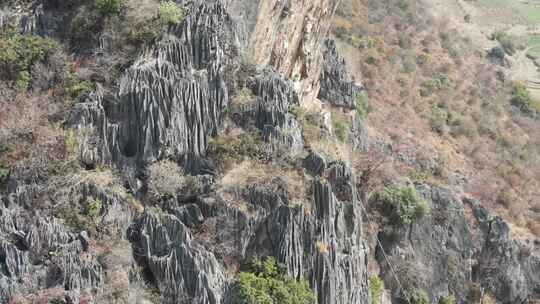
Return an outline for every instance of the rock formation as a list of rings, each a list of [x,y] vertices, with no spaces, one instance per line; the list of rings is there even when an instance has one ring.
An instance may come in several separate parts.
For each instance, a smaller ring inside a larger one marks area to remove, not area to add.
[[[320,81],[320,90],[318,96],[318,98],[335,106],[343,107],[352,109],[356,108],[357,99],[362,89],[351,80],[346,68],[344,59],[338,54],[334,41],[329,39],[324,42],[324,66]]]
[[[122,70],[116,82],[97,84],[95,89],[74,101],[64,127],[74,140],[63,167],[53,178],[33,168],[15,168],[0,186],[0,303],[9,303],[19,296],[38,301],[41,292],[55,290],[61,303],[146,303],[141,299],[163,303],[230,304],[235,303],[236,281],[243,265],[253,257],[275,256],[291,278],[308,281],[318,304],[371,303],[369,257],[375,254],[381,275],[396,304],[404,294],[416,288],[426,290],[432,304],[447,295],[454,295],[459,303],[469,303],[474,285],[492,292],[500,303],[524,303],[540,292],[540,261],[537,254],[528,252],[510,237],[508,225],[499,217],[493,217],[475,201],[462,200],[450,190],[424,184],[414,185],[430,205],[431,213],[419,222],[404,227],[388,222],[380,228],[375,252],[371,252],[364,226],[364,206],[372,203],[359,200],[353,163],[345,159],[333,159],[314,150],[312,144],[320,138],[302,138],[309,126],[314,134],[329,137],[322,145],[346,142],[355,153],[366,145],[365,131],[353,117],[363,87],[349,76],[345,63],[328,34],[331,19],[338,4],[337,0],[180,0],[175,2],[183,11],[183,21],[168,25],[158,38],[144,46],[134,60]],[[67,6],[79,4],[37,0],[19,19],[20,33],[62,38],[61,23],[71,17]],[[251,159],[230,142],[221,143],[233,168],[221,168],[207,151],[216,137],[225,134],[230,137],[256,135],[265,159]],[[187,185],[172,185],[173,193],[149,193],[150,165],[165,160],[178,164]],[[323,103],[310,111],[324,110],[323,123],[306,122],[297,110],[314,99]],[[93,33],[100,41],[84,56],[100,56],[113,50],[112,36],[107,33]],[[344,139],[332,138],[332,114],[343,114],[351,125],[344,127]],[[304,183],[307,192],[287,187],[292,183]],[[231,179],[241,181],[231,190],[225,186]],[[8,18],[0,10],[0,29]],[[395,273],[408,281],[395,281]],[[286,179],[291,171],[297,180]],[[245,99],[235,103],[235,96]]]
[[[313,195],[311,205],[303,207],[282,205],[275,208],[265,224],[261,226],[255,238],[256,242],[251,245],[255,251],[259,248],[270,248],[270,254],[276,256],[287,268],[290,275],[297,278],[308,278],[316,293],[319,303],[368,303],[370,298],[368,283],[367,262],[368,249],[362,238],[361,221],[358,203],[354,186],[354,178],[351,174],[350,169],[342,164],[336,163],[331,166],[326,173],[330,182],[325,182],[317,179],[313,182],[312,189]]]
[[[533,295],[538,285],[539,276],[537,255],[524,254],[516,242],[509,238],[507,224],[499,217],[491,217],[486,210],[479,205],[477,201],[467,199],[463,202],[447,189],[420,184],[417,188],[427,200],[431,210],[431,215],[406,229],[393,226],[386,227],[379,233],[383,248],[378,248],[377,258],[384,270],[385,282],[395,290],[394,298],[401,298],[404,290],[409,293],[416,288],[427,290],[431,301],[437,301],[442,297],[454,295],[459,303],[475,302],[475,293],[480,293],[482,289],[494,291],[496,299],[502,303],[523,303]],[[398,286],[388,263],[383,254],[383,249],[396,273],[407,280],[402,280],[403,286]],[[467,219],[465,209],[470,207],[480,229],[471,225]],[[472,232],[480,230],[480,234],[476,235]]]

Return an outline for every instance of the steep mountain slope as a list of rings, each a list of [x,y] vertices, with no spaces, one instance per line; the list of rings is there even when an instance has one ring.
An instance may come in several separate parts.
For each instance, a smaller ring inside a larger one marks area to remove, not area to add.
[[[426,41],[422,55],[414,53],[431,33],[418,29],[433,19],[416,20],[420,4],[414,1],[188,0],[176,1],[136,0],[10,1],[0,7],[0,127],[0,303],[382,303],[528,303],[540,299],[540,260],[537,235],[518,236],[504,219],[515,219],[494,207],[490,189],[478,189],[478,180],[503,167],[496,167],[497,159],[484,162],[485,174],[474,167],[475,157],[459,154],[474,142],[489,151],[498,141],[480,134],[473,138],[452,137],[458,128],[451,117],[459,106],[462,121],[474,121],[475,103],[454,103],[458,97],[500,100],[491,108],[514,126],[538,126],[536,118],[510,112],[508,83],[497,79],[496,65],[472,51],[454,56],[464,45],[447,42],[455,36]],[[524,226],[533,229],[536,213],[534,195],[526,195],[538,167],[534,161],[516,164],[530,167],[531,179],[514,181],[520,199],[528,200]],[[533,132],[523,145],[538,154]],[[415,69],[418,77],[406,80],[400,69]],[[450,156],[442,163],[441,150],[450,145]],[[444,112],[444,123],[432,121]]]

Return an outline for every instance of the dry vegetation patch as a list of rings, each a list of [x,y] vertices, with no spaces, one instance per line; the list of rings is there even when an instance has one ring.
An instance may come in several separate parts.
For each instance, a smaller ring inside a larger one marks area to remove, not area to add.
[[[224,174],[220,180],[218,180],[220,192],[232,201],[236,201],[245,199],[245,193],[249,186],[259,185],[273,187],[277,187],[285,191],[291,203],[296,204],[304,204],[309,201],[310,182],[307,176],[295,169],[287,168],[273,164],[264,164],[255,162],[251,160],[245,160]]]
[[[432,180],[418,156],[420,154],[430,155],[429,159],[440,159],[442,174],[428,173],[439,182],[450,185],[458,192],[463,190],[509,219],[526,226],[532,216],[529,206],[540,199],[537,189],[540,178],[539,122],[518,110],[512,102],[513,83],[504,78],[501,67],[489,61],[484,51],[472,39],[452,29],[442,16],[434,17],[420,12],[427,8],[419,1],[403,1],[395,0],[373,1],[348,0],[349,5],[359,5],[369,12],[365,19],[342,10],[341,15],[352,20],[346,24],[338,19],[334,31],[349,67],[354,68],[353,74],[361,74],[373,109],[365,121],[373,136],[391,144],[390,154],[398,159],[396,168],[409,167],[406,171],[414,179]],[[504,204],[497,203],[501,189],[511,189],[515,198]],[[525,106],[530,108],[526,99]]]

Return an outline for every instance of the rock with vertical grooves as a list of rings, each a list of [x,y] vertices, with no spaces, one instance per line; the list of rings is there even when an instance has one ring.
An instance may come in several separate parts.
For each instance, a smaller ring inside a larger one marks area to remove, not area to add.
[[[262,131],[263,139],[271,143],[274,151],[282,149],[293,155],[300,153],[303,148],[303,141],[301,132],[301,128],[295,117],[291,112],[293,106],[298,105],[298,98],[290,82],[286,81],[270,68],[265,68],[258,71],[257,75],[248,81],[248,86],[256,97],[256,103],[253,115],[255,124]]]
[[[64,226],[55,219],[38,216],[29,217],[27,212],[10,203],[7,207],[1,204],[0,209],[0,270],[0,302],[7,303],[13,294],[24,294],[29,290],[36,290],[48,288],[60,287],[66,290],[66,296],[74,303],[79,303],[81,291],[101,286],[103,282],[101,266],[95,258],[86,256],[81,238],[75,234],[68,232]]]
[[[350,303],[368,303],[370,299],[368,283],[367,260],[368,249],[362,238],[361,223],[356,194],[353,190],[347,200],[341,201],[335,195],[334,188],[345,187],[343,183],[348,184],[350,190],[354,184],[354,178],[350,175],[335,174],[328,183],[317,179],[312,184],[313,204],[311,209],[292,206],[282,204],[272,210],[265,223],[259,229],[253,237],[250,246],[252,253],[261,254],[268,253],[277,257],[280,262],[286,265],[289,275],[295,278],[304,278],[309,281],[315,292],[319,303],[341,304]],[[339,172],[351,172],[342,164],[336,163],[329,170]]]
[[[329,39],[324,42],[324,63],[320,81],[320,90],[318,96],[319,99],[332,105],[352,109],[356,109],[356,102],[358,97],[361,92],[362,88],[355,84],[355,82],[351,80],[346,68],[344,59],[339,54],[333,40]]]
[[[540,255],[525,244],[520,244],[516,241],[510,238],[510,230],[508,225],[501,217],[497,216],[491,217],[487,211],[477,201],[471,200],[465,201],[470,205],[477,220],[480,228],[483,234],[483,247],[477,249],[478,255],[476,259],[478,262],[476,275],[484,287],[489,288],[501,303],[524,303],[531,299],[540,297]]]
[[[190,5],[190,12],[182,24],[171,29],[169,35],[154,48],[144,53],[121,78],[118,93],[106,97],[98,91],[83,103],[77,105],[74,109],[71,120],[73,126],[80,130],[90,130],[93,140],[83,140],[79,151],[84,162],[95,162],[114,163],[122,165],[140,165],[165,157],[170,157],[180,160],[196,160],[204,156],[209,137],[216,134],[221,123],[223,111],[228,101],[228,91],[224,80],[223,67],[237,52],[234,25],[219,1],[196,1]],[[199,167],[187,163],[186,168]]]
[[[470,287],[476,283],[487,292],[493,294],[499,303],[521,303],[538,296],[540,260],[537,254],[523,254],[518,243],[510,238],[507,224],[499,217],[490,217],[489,213],[475,200],[464,199],[464,202],[469,205],[476,220],[472,222],[467,221],[464,205],[451,190],[423,184],[417,184],[416,188],[426,200],[431,210],[428,216],[407,227],[398,227],[394,225],[387,225],[379,234],[382,246],[395,271],[401,274],[401,283],[406,292],[416,288],[425,290],[432,302],[444,296],[453,295],[459,303],[470,303]],[[400,298],[402,291],[397,285],[392,272],[379,247],[376,256],[379,261],[386,286],[394,290],[394,300]]]
[[[131,230],[130,236],[135,254],[140,264],[144,265],[152,274],[152,278],[159,288],[161,295],[161,303],[178,303],[213,304],[221,303],[224,296],[226,281],[224,271],[214,256],[194,240],[190,231],[176,216],[168,214],[156,214],[148,212],[135,222]]]

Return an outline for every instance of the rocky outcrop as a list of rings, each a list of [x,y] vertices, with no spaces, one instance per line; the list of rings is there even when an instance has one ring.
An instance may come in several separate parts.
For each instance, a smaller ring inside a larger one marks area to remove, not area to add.
[[[0,207],[0,301],[7,304],[14,295],[25,294],[29,291],[59,288],[65,289],[65,297],[74,303],[79,303],[81,292],[94,288],[99,288],[103,283],[103,276],[101,266],[96,259],[85,252],[87,239],[84,233],[78,235],[70,232],[57,220],[49,217],[35,216],[29,216],[27,211],[20,209],[8,198],[3,198]]]
[[[362,238],[361,221],[354,185],[354,179],[349,169],[341,163],[335,163],[326,171],[328,182],[317,179],[312,184],[312,203],[304,206],[278,205],[259,228],[251,241],[250,248],[255,254],[276,256],[287,268],[290,276],[297,278],[306,278],[311,284],[317,296],[318,303],[368,303],[370,298],[368,284],[367,259],[368,250]]]
[[[291,112],[293,106],[298,105],[298,98],[293,88],[291,83],[283,79],[271,69],[267,68],[257,72],[259,73],[254,77],[248,81],[248,86],[256,97],[255,108],[253,112],[255,124],[262,132],[263,139],[271,143],[274,151],[287,151],[293,155],[300,153],[303,148],[303,144],[301,128],[295,117]]]
[[[540,298],[540,255],[532,248],[527,248],[531,244],[521,244],[510,238],[510,229],[504,220],[498,216],[492,217],[476,200],[466,200],[473,212],[483,236],[483,243],[477,251],[476,262],[474,266],[474,278],[481,282],[482,286],[490,290],[501,303],[526,303],[530,300]]]
[[[279,74],[288,79],[292,79],[302,101],[305,96],[315,95],[318,91],[322,62],[322,43],[326,39],[330,26],[330,21],[339,2],[335,0],[309,1],[292,0],[288,1],[270,0],[260,2],[255,26],[250,36],[249,54],[252,61],[259,65],[269,65],[274,67]]]
[[[125,238],[127,230],[137,212],[135,206],[120,183],[108,172],[81,172],[69,174],[45,181],[37,177],[29,178],[33,175],[21,168],[16,168],[10,179],[7,191],[0,194],[0,303],[24,303],[17,300],[23,297],[36,302],[59,300],[74,303],[99,300],[105,289],[110,288],[108,274],[98,257],[103,257],[102,253],[116,246],[116,242]],[[128,251],[124,258],[129,266],[132,261],[131,255]],[[127,275],[129,268],[120,270]]]
[[[434,187],[422,186],[418,189],[427,200],[431,210],[429,216],[419,223],[406,227],[387,225],[379,235],[384,251],[389,257],[390,265],[385,259],[380,247],[377,250],[377,258],[382,269],[383,277],[387,286],[394,290],[394,298],[400,298],[403,293],[410,293],[417,288],[427,291],[432,302],[436,302],[441,296],[454,295],[460,303],[467,299],[467,282],[470,278],[471,273],[469,259],[473,251],[473,246],[469,229],[464,213],[462,203],[454,197],[450,191]],[[397,285],[391,267],[398,273],[402,286]]]
[[[89,129],[95,140],[84,140],[80,149],[83,161],[139,165],[165,157],[170,157],[180,160],[187,161],[204,156],[209,137],[215,135],[221,123],[223,111],[228,102],[228,91],[224,80],[223,69],[226,62],[236,53],[235,32],[232,24],[220,1],[203,1],[191,3],[189,14],[181,25],[170,30],[170,35],[155,47],[141,55],[138,60],[121,78],[118,92],[109,96],[98,91],[83,103],[76,105],[71,121],[78,130]]]
[[[168,214],[158,214],[149,211],[137,221],[130,230],[130,240],[132,241],[134,253],[140,264],[145,266],[151,273],[151,279],[159,288],[161,296],[161,303],[184,303],[213,304],[222,303],[226,286],[226,279],[223,269],[214,256],[194,240],[190,231],[176,216]]]
[[[395,225],[387,225],[379,234],[382,246],[377,248],[377,258],[381,267],[381,272],[387,287],[394,291],[393,299],[400,299],[404,293],[410,293],[419,288],[427,292],[431,302],[436,302],[442,297],[454,295],[458,303],[470,303],[476,301],[476,295],[483,293],[475,288],[483,289],[488,293],[492,293],[499,303],[523,303],[538,297],[538,257],[534,255],[523,255],[520,250],[520,246],[508,237],[508,226],[498,217],[492,218],[476,201],[466,200],[467,206],[449,190],[437,187],[420,184],[416,187],[427,201],[431,210],[427,217],[408,227],[399,227]],[[470,205],[479,227],[471,226],[465,210]],[[400,280],[401,286],[395,281],[394,271]],[[388,261],[382,251],[388,256]]]
[[[320,81],[320,90],[318,96],[319,99],[332,105],[352,109],[356,109],[356,103],[362,88],[352,81],[346,68],[344,59],[339,54],[333,40],[329,39],[324,42],[324,61],[323,70]]]

